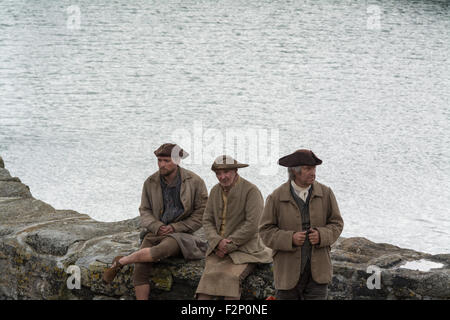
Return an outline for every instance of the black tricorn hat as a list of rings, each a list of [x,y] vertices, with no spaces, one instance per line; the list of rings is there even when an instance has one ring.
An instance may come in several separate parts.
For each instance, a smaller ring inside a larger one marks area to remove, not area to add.
[[[313,166],[322,164],[322,160],[317,157],[311,150],[304,149],[300,149],[293,152],[293,153],[283,157],[278,160],[278,164],[282,166],[289,167],[295,167],[303,165],[308,165]]]

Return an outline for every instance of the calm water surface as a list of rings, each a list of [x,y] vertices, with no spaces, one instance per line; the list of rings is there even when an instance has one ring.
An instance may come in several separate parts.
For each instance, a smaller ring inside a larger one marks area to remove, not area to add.
[[[1,0],[0,5],[0,153],[12,175],[20,177],[36,197],[60,209],[73,209],[103,221],[117,221],[137,216],[142,183],[157,167],[153,152],[161,143],[176,140],[198,160],[193,132],[201,126],[201,139],[206,146],[212,132],[226,137],[226,129],[252,129],[278,133],[276,158],[300,148],[310,148],[324,161],[317,171],[317,179],[333,188],[345,221],[343,236],[363,236],[373,240],[433,253],[450,253],[450,62],[450,16],[449,1],[124,1],[77,1],[74,9],[72,1],[39,1]],[[256,164],[240,171],[241,175],[258,185],[265,197],[287,178],[283,167],[271,175],[262,175]],[[184,165],[204,178],[209,189],[217,182],[206,156],[201,164],[195,161]]]

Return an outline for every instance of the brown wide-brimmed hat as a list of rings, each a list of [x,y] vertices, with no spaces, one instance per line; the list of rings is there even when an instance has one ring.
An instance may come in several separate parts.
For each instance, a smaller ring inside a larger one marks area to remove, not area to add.
[[[278,160],[278,164],[282,166],[289,167],[295,167],[303,165],[308,165],[313,166],[322,164],[322,160],[317,157],[311,150],[304,149],[300,149],[293,152],[293,153],[283,157]]]
[[[174,157],[174,158],[178,157],[182,159],[186,158],[189,154],[176,144],[170,143],[163,143],[158,149],[153,152],[157,156]],[[172,155],[172,151],[176,152]],[[176,147],[177,149],[176,150],[172,150]],[[179,150],[177,155],[177,150],[178,148],[178,151]]]
[[[240,163],[234,159],[230,156],[226,155],[221,155],[215,159],[210,169],[214,171],[219,170],[224,170],[240,168],[246,167],[250,166],[248,164]]]

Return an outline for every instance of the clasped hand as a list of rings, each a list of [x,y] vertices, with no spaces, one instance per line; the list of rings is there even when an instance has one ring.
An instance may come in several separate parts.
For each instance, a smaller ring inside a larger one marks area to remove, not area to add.
[[[159,236],[163,236],[174,232],[174,228],[170,225],[162,225],[158,230],[157,235]]]
[[[228,239],[222,239],[219,243],[215,252],[215,254],[221,258],[224,258],[227,253],[228,255],[228,251],[226,247],[227,245],[228,244],[232,242],[232,241]]]
[[[301,246],[303,245],[307,235],[306,236],[307,231],[302,231],[304,232],[297,232],[293,234],[292,240],[293,244],[297,246]],[[312,245],[315,245],[320,243],[320,235],[318,231],[310,228],[309,231],[308,238]]]

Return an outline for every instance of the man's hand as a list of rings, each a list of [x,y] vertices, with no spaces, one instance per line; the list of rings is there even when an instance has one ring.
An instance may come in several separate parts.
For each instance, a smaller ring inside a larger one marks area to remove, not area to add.
[[[308,236],[309,236],[309,240],[313,246],[320,243],[320,235],[318,231],[319,230],[311,229],[310,227],[310,232]]]
[[[292,239],[292,243],[296,246],[302,246],[306,238],[306,231],[302,232],[298,232],[294,233]]]
[[[217,247],[216,254],[218,256],[222,258],[227,254],[228,254],[226,247],[227,244],[232,242],[231,240],[227,239],[222,239],[219,243]]]
[[[174,232],[174,230],[172,226],[170,225],[164,225],[160,227],[157,233],[158,236],[162,236],[167,235]]]

